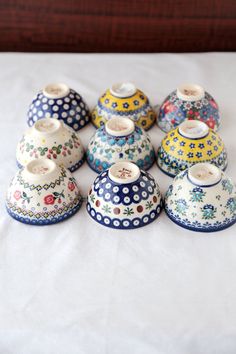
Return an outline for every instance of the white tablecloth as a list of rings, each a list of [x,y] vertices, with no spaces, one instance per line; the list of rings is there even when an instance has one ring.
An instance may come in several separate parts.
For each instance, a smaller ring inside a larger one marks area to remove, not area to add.
[[[26,111],[34,94],[48,82],[64,82],[81,93],[91,108],[95,105],[99,95],[115,81],[131,80],[148,95],[153,104],[160,103],[170,91],[182,83],[189,82],[199,83],[216,98],[222,110],[222,125],[219,132],[225,141],[229,155],[228,173],[236,182],[236,117],[235,113],[236,75],[236,53],[214,53],[209,54],[158,54],[150,55],[4,54],[0,54],[0,120],[1,124],[0,153],[1,164],[0,181],[1,208],[0,213],[0,354],[8,354],[130,354],[236,354],[236,227],[212,234],[196,233],[182,229],[170,221],[163,212],[158,220],[147,226],[134,231],[118,231],[103,227],[93,221],[86,212],[85,206],[72,218],[58,225],[39,227],[24,225],[10,218],[4,208],[5,192],[11,177],[16,173],[15,154],[16,145],[26,127]],[[97,175],[85,164],[74,174],[84,196]],[[161,172],[155,164],[150,171],[156,178],[163,194],[172,180]],[[156,148],[164,135],[155,125],[149,133]],[[79,132],[85,146],[95,130],[91,124]]]

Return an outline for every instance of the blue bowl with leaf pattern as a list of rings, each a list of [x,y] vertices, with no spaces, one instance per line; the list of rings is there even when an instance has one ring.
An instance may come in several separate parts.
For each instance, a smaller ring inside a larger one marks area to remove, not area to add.
[[[146,170],[152,166],[155,160],[155,152],[150,139],[146,132],[141,128],[135,125],[133,121],[128,118],[118,117],[113,117],[97,130],[89,143],[87,151],[87,162],[92,169],[98,173],[100,173],[108,168],[116,162],[123,160],[133,162],[138,165],[141,169]]]

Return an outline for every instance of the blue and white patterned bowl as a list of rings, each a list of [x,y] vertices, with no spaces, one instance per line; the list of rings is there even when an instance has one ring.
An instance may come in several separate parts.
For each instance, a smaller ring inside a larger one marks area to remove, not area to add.
[[[175,128],[182,122],[186,119],[193,120],[199,120],[206,123],[209,127],[215,131],[219,128],[220,122],[220,115],[218,106],[216,102],[213,97],[200,86],[193,84],[187,84],[181,86],[174,91],[169,94],[162,104],[157,118],[157,123],[160,128],[165,132],[169,132],[171,129]]]
[[[155,220],[160,214],[162,207],[162,201],[159,187],[152,176],[149,173],[139,169],[138,166],[130,162],[119,162],[114,164],[107,170],[100,174],[95,180],[88,194],[87,206],[87,210],[90,216],[96,221],[102,225],[112,228],[121,229],[131,229],[144,226]]]
[[[49,84],[35,96],[29,108],[28,115],[28,125],[31,126],[38,120],[42,118],[55,118],[63,120],[64,122],[76,131],[84,127],[90,120],[90,114],[89,109],[82,97],[75,91],[71,89],[65,84],[59,83],[54,84]]]
[[[63,167],[59,167],[54,161],[47,159],[35,159],[28,163],[25,167],[18,171],[9,186],[6,199],[6,207],[9,214],[15,219],[23,223],[35,225],[47,225],[57,223],[70,217],[78,211],[82,203],[82,198],[75,180],[69,171]]]
[[[208,163],[199,163],[182,172],[177,175],[167,191],[165,198],[165,210],[170,219],[180,226],[194,231],[205,232],[210,232],[219,231],[229,227],[236,222],[236,189],[234,184],[230,178],[222,171],[217,167]]]
[[[128,118],[119,118],[115,117],[107,121],[106,124],[99,128],[91,139],[87,151],[87,162],[92,169],[98,173],[100,173],[108,168],[113,164],[121,160],[127,160],[135,163],[142,169],[147,170],[152,166],[155,160],[155,152],[149,137],[145,131],[134,124],[134,122]]]

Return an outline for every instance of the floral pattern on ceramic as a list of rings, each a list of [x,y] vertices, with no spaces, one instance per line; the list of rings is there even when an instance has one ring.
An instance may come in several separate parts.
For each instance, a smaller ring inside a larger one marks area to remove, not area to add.
[[[46,159],[36,159],[28,163],[25,168],[19,170],[8,188],[6,200],[6,207],[9,214],[15,219],[23,223],[35,225],[44,225],[53,224],[67,219],[78,211],[82,203],[82,199],[76,181],[68,170],[55,164],[52,160]]]
[[[149,137],[142,128],[135,126],[133,121],[127,118],[115,118],[117,117],[111,119],[104,125],[97,130],[89,143],[87,151],[87,162],[92,169],[98,173],[100,173],[110,167],[114,163],[120,160],[127,160],[135,163],[142,169],[147,170],[152,166],[155,160],[155,153]]]
[[[207,232],[220,231],[234,224],[236,220],[236,188],[231,179],[227,177],[225,173],[212,164],[206,163],[202,163],[193,166],[177,175],[170,186],[165,197],[165,210],[170,219],[182,227],[195,231]]]
[[[77,133],[72,129],[59,120],[50,118],[42,119],[36,122],[33,127],[29,128],[24,134],[17,147],[16,156],[18,166],[22,167],[35,158],[46,158],[54,160],[57,164],[62,165],[67,168],[72,172],[79,168],[84,161],[84,150],[80,139]]]
[[[29,108],[28,115],[28,125],[31,126],[38,120],[44,118],[54,118],[63,120],[65,124],[77,131],[85,126],[90,120],[90,114],[89,109],[87,105],[83,99],[75,90],[71,89],[65,84],[49,84],[35,96]]]
[[[108,227],[120,229],[131,229],[140,227],[148,224],[156,219],[160,213],[162,208],[162,201],[159,187],[152,176],[149,173],[139,169],[138,166],[130,162],[118,162],[113,165],[107,170],[100,174],[95,180],[88,194],[87,211],[94,220],[103,225]]]
[[[135,88],[133,84],[130,83],[114,84],[111,89],[109,89],[100,97],[96,106],[92,112],[92,122],[97,128],[104,124],[113,117],[127,117],[131,119],[140,127],[147,130],[153,125],[156,119],[156,114],[149,102],[148,98],[144,94],[141,90]]]
[[[194,164],[202,162],[209,162],[217,166],[223,170],[227,167],[227,154],[222,140],[219,135],[202,122],[186,120],[177,127],[169,132],[162,141],[157,153],[157,163],[161,170],[170,176],[173,177],[182,171]]]
[[[216,131],[219,127],[220,123],[220,115],[218,106],[215,100],[209,93],[204,91],[203,88],[197,85],[183,85],[176,90],[169,94],[162,104],[160,108],[159,113],[157,120],[157,124],[164,132],[168,132],[172,129],[176,127],[186,119],[193,120],[198,120],[204,122],[212,129]]]

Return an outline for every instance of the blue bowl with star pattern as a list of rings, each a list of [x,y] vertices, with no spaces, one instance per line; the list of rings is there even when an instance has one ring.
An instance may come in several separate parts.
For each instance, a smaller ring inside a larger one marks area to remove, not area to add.
[[[81,96],[74,90],[70,88],[64,83],[56,83],[54,84],[49,84],[36,95],[33,100],[29,108],[27,116],[28,116],[28,124],[30,127],[33,126],[36,121],[43,118],[54,118],[63,120],[65,124],[77,131],[84,127],[90,120],[90,114],[89,109],[87,105]]]

